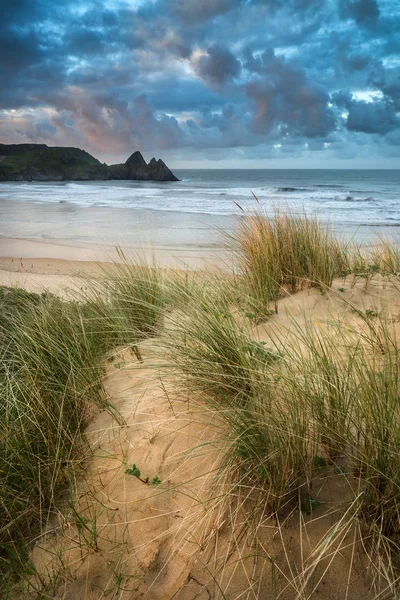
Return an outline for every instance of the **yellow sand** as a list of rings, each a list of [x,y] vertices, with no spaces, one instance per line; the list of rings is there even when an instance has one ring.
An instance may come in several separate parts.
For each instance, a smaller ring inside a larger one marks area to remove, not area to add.
[[[96,414],[87,431],[93,453],[75,486],[73,502],[76,513],[67,506],[51,519],[47,529],[38,537],[31,558],[44,578],[54,579],[47,589],[48,597],[66,600],[122,599],[187,600],[252,598],[262,600],[276,597],[286,600],[305,598],[368,600],[378,597],[357,528],[335,528],[348,507],[354,492],[352,481],[332,471],[314,482],[313,495],[322,504],[312,516],[301,514],[295,501],[284,509],[280,522],[270,518],[254,497],[238,496],[231,483],[217,474],[226,449],[224,429],[217,416],[186,392],[177,389],[172,375],[165,371],[156,340],[148,340],[141,345],[143,364],[127,349],[118,350],[108,363],[104,382],[106,393],[124,419],[119,423],[106,412]],[[341,281],[334,282],[332,294],[323,295],[317,290],[307,290],[279,301],[279,313],[257,328],[259,337],[267,339],[270,330],[283,336],[293,334],[293,316],[299,325],[308,314],[325,323],[333,314],[343,317],[348,310],[344,298],[362,309],[389,306],[395,320],[400,316],[400,291],[377,276],[366,290],[364,281],[340,293]],[[1,284],[17,283],[35,291],[48,286],[53,292],[78,283],[72,274],[78,265],[60,260],[35,259],[23,271],[14,263],[0,262]],[[162,485],[150,485],[124,472],[134,462],[141,470],[143,479],[159,477]],[[80,262],[79,267],[89,275],[95,275],[97,266]],[[334,537],[322,552],[321,544],[330,533]],[[77,513],[85,518],[78,523]]]

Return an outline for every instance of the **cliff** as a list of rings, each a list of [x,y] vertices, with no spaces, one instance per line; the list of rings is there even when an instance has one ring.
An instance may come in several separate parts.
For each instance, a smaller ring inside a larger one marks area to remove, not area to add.
[[[162,160],[153,159],[147,164],[139,151],[134,152],[125,163],[109,166],[101,162],[82,149],[70,147],[49,147],[44,144],[14,144],[10,145],[0,144],[0,181],[75,181],[108,180],[114,179],[129,180],[179,181]]]

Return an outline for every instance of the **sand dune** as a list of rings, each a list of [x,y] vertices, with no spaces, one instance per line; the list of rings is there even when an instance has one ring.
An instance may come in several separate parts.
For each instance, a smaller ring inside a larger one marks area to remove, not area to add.
[[[189,399],[180,397],[171,381],[164,380],[164,390],[160,383],[158,367],[150,344],[143,344],[144,366],[127,351],[119,352],[109,366],[105,382],[106,389],[124,419],[124,425],[119,425],[105,413],[99,414],[87,429],[94,453],[77,487],[74,504],[78,513],[85,516],[88,531],[77,525],[76,514],[70,510],[63,511],[50,525],[50,532],[39,539],[32,554],[35,565],[44,576],[63,565],[62,583],[58,583],[55,598],[67,600],[93,600],[104,597],[194,600],[198,598],[272,598],[277,575],[280,597],[289,600],[301,589],[303,581],[298,576],[308,564],[310,579],[306,589],[321,585],[321,598],[345,597],[349,576],[353,599],[372,598],[361,546],[357,544],[355,556],[352,543],[357,534],[354,530],[342,530],[326,559],[313,568],[313,553],[337,522],[344,499],[352,493],[351,485],[341,477],[333,474],[318,481],[317,497],[325,507],[316,518],[300,518],[291,506],[279,523],[265,515],[256,498],[224,494],[232,490],[230,483],[218,477],[218,468],[224,452],[223,431],[216,415]],[[161,484],[154,487],[124,473],[132,462],[141,467],[143,478],[159,476]],[[334,565],[324,572],[333,557]],[[274,568],[265,555],[273,557]],[[96,536],[90,534],[96,522]]]
[[[73,508],[67,505],[49,523],[48,528],[36,541],[32,559],[40,574],[53,581],[49,597],[66,600],[93,600],[101,598],[172,600],[262,598],[347,598],[364,600],[377,597],[361,540],[363,532],[354,526],[340,526],[354,494],[355,481],[339,474],[333,469],[314,481],[314,496],[321,504],[317,513],[307,516],[298,510],[299,497],[286,506],[279,521],[270,517],[253,492],[248,497],[237,489],[219,468],[229,445],[224,427],[217,414],[188,392],[177,387],[173,375],[165,367],[156,340],[141,343],[142,363],[127,349],[120,348],[108,361],[104,384],[107,395],[120,414],[117,420],[105,411],[95,415],[87,431],[92,453],[73,493]],[[316,288],[279,300],[279,312],[254,332],[261,339],[294,335],[293,320],[299,325],[310,316],[325,326],[333,314],[357,323],[357,316],[349,310],[348,301],[362,309],[388,307],[396,320],[400,314],[400,291],[378,275],[368,288],[361,282],[342,291],[343,281],[335,281],[331,293],[322,295]],[[43,286],[58,292],[64,284],[78,284],[73,275],[66,275],[67,264],[61,263],[59,273],[28,272],[18,283],[32,289]],[[134,463],[140,468],[142,481],[124,471]],[[150,484],[155,476],[162,482],[157,485]],[[45,270],[37,261],[34,268]]]

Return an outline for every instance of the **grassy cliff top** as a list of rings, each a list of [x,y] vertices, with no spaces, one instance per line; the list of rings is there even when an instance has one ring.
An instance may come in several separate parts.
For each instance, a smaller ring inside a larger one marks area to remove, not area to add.
[[[55,177],[68,179],[76,178],[87,173],[93,174],[93,168],[96,173],[106,173],[107,167],[95,158],[85,151],[77,148],[69,147],[44,147],[40,146],[22,153],[3,157],[0,162],[0,179],[12,179],[15,177],[33,177],[40,173],[44,177]],[[2,152],[0,148],[0,157]]]
[[[2,160],[2,164],[18,167],[19,169],[32,167],[52,169],[50,168],[57,168],[61,165],[69,166],[81,163],[88,165],[92,165],[96,166],[101,165],[100,161],[95,158],[85,151],[77,148],[69,147],[46,147],[44,148],[40,146],[39,148],[30,150],[21,154],[6,157]]]

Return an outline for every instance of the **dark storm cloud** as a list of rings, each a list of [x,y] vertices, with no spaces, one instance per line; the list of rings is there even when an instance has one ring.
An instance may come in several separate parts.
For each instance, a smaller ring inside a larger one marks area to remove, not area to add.
[[[332,95],[332,101],[338,106],[348,112],[344,122],[348,131],[361,132],[371,134],[385,135],[399,127],[400,127],[400,117],[396,112],[394,104],[390,99],[384,98],[382,99],[376,98],[371,101],[355,100],[349,92],[342,91]]]
[[[380,17],[380,10],[376,0],[341,0],[341,16],[352,18],[358,23],[364,25],[371,25]]]
[[[33,141],[84,146],[95,153],[124,154],[136,147],[149,151],[181,149],[186,157],[188,148],[207,157],[219,147],[225,155],[257,156],[257,148],[265,155],[297,156],[305,152],[357,155],[361,148],[368,148],[371,155],[395,152],[399,145],[400,75],[400,10],[397,0],[334,0],[318,3],[311,0],[186,0],[112,0],[95,2],[91,0],[65,0],[61,3],[45,0],[18,0],[8,3],[2,1],[0,20],[0,141]]]
[[[347,129],[350,131],[384,135],[400,126],[400,120],[395,111],[392,103],[386,100],[382,101],[378,101],[371,102],[359,101],[351,103],[346,123]]]
[[[350,131],[372,134],[385,135],[394,130],[400,127],[400,115],[397,114],[395,106],[391,99],[386,97],[372,99],[372,101],[356,100],[353,98],[352,94],[347,91],[341,91],[332,95],[332,101],[339,107],[348,112],[345,121],[346,128]]]
[[[391,99],[396,110],[400,111],[400,64],[397,67],[385,69],[382,67],[371,72],[369,76],[369,82],[374,88],[379,90],[387,97]]]
[[[258,77],[251,79],[247,85],[247,95],[256,102],[251,124],[252,130],[263,133],[278,132],[285,136],[304,137],[314,138],[327,136],[335,127],[335,116],[329,105],[329,96],[326,90],[316,82],[308,79],[305,71],[288,62],[282,57],[276,57],[272,49],[268,49],[256,58],[246,49],[246,67],[249,71],[257,73]]]
[[[241,68],[241,64],[228,48],[219,44],[212,44],[207,50],[207,54],[202,55],[194,62],[195,69],[199,76],[207,82],[219,84],[223,84],[227,81],[236,77],[240,74]]]
[[[171,11],[184,20],[190,22],[194,22],[203,21],[224,14],[228,12],[240,4],[241,0],[168,0],[168,6]]]

